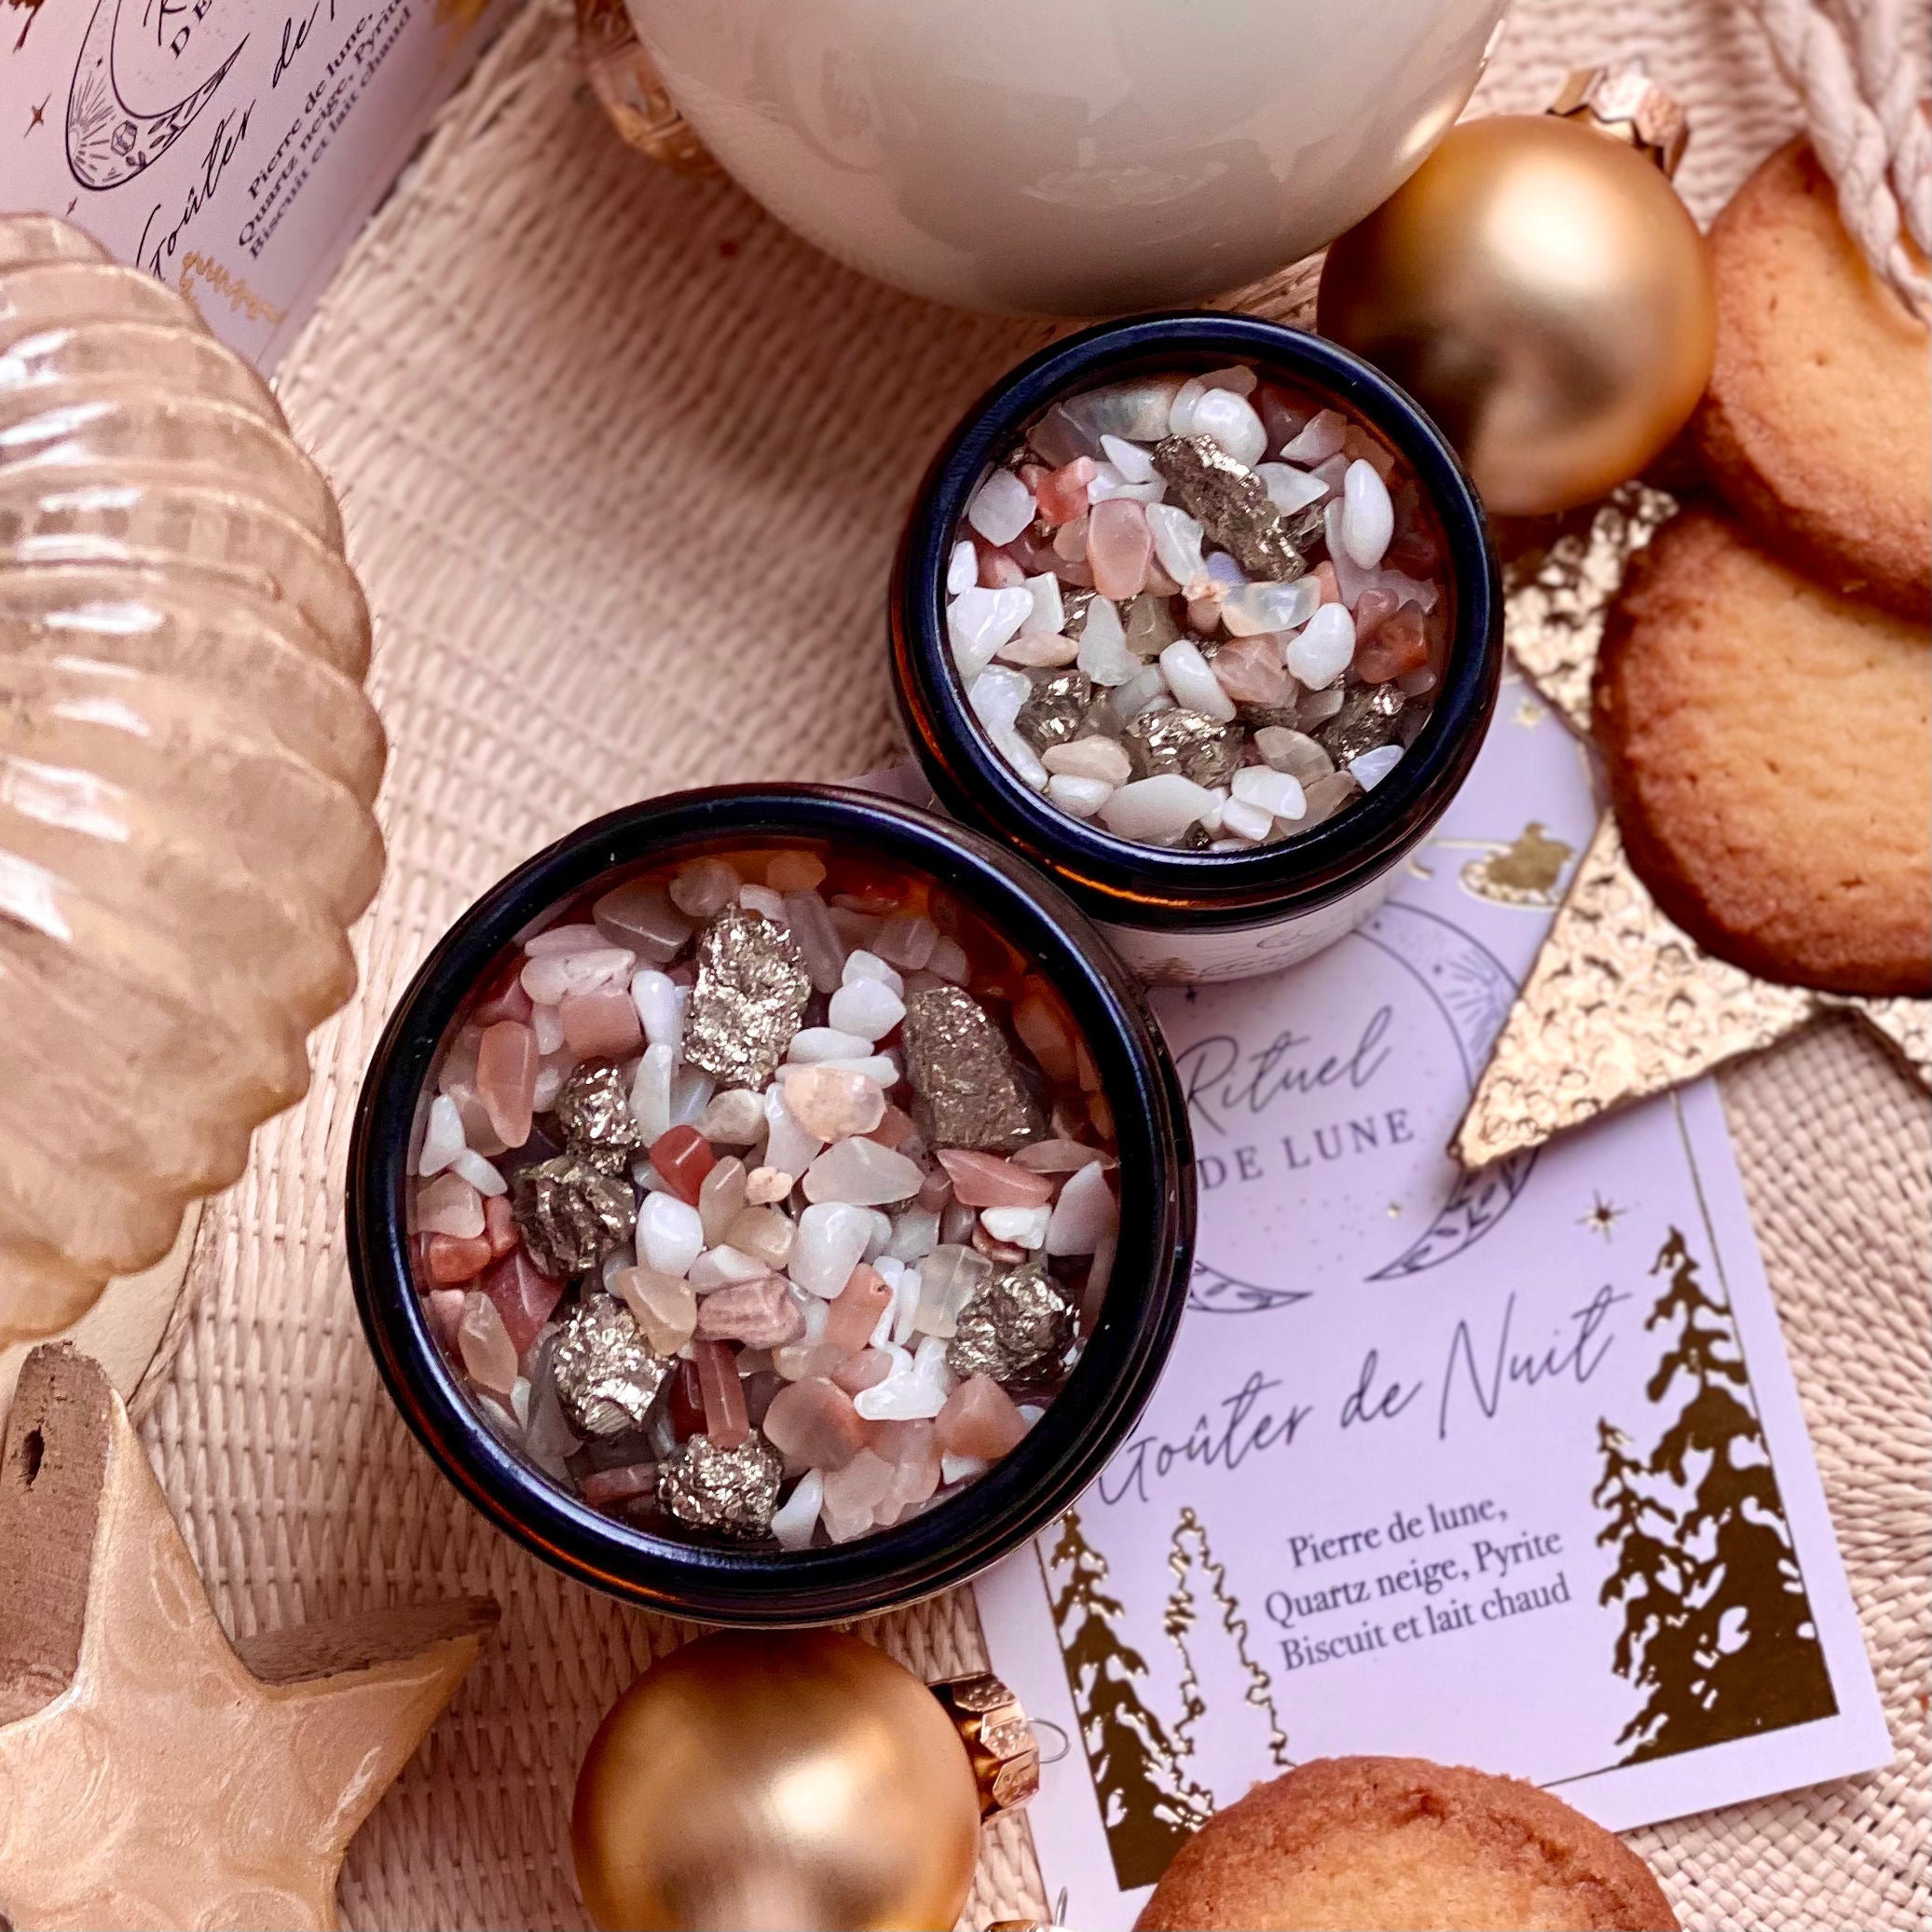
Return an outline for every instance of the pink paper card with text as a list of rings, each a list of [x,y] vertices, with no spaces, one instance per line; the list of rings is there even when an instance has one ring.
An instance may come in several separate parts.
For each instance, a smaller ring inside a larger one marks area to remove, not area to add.
[[[1207,1815],[1299,1761],[1347,1752],[1415,1754],[1528,1777],[1619,1829],[1874,1767],[1891,1751],[1714,1088],[1704,1081],[1468,1176],[1443,1151],[1597,812],[1583,747],[1514,677],[1473,780],[1379,912],[1329,952],[1274,979],[1156,994],[1189,1100],[1201,1190],[1197,1266],[1178,1344],[1144,1418],[1077,1509],[977,1586],[994,1667],[1069,1741],[1031,1813],[1049,1897],[1065,1887],[1072,1925],[1125,1926],[1181,1842]]]
[[[214,331],[266,371],[279,362],[363,223],[388,191],[446,97],[507,10],[506,0],[0,0],[0,212],[40,212],[66,217],[123,259],[190,295]]]

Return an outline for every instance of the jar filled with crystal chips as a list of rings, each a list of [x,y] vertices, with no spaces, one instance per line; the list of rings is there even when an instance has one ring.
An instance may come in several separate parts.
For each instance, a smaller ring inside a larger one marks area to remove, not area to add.
[[[971,411],[927,476],[902,544],[891,606],[899,694],[916,753],[940,802],[966,821],[1008,837],[1068,887],[1133,966],[1157,980],[1229,980],[1291,964],[1337,939],[1381,902],[1398,863],[1445,808],[1479,748],[1500,670],[1495,559],[1481,509],[1445,440],[1411,399],[1363,362],[1321,339],[1242,316],[1174,316],[1105,325],[1039,352]]]
[[[911,1541],[921,1571],[983,1560],[982,1487],[1002,1544],[1095,1455],[1094,1415],[1117,1415],[1162,1352],[1184,1286],[1191,1196],[1170,1069],[1129,980],[1060,895],[976,838],[861,795],[802,790],[690,795],[589,829],[499,887],[458,928],[409,993],[377,1059],[358,1130],[352,1251],[372,1339],[407,1413],[446,1465],[548,1550],[554,1517],[609,1578],[676,1595],[679,1608],[727,1618],[743,1605],[678,1596],[678,1549],[693,1575],[744,1579],[815,1564],[849,1587],[870,1544]]]

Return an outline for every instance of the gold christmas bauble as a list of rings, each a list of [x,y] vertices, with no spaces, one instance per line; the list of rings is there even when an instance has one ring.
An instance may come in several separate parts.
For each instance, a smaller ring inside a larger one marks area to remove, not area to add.
[[[873,1646],[834,1632],[717,1633],[685,1645],[648,1669],[607,1714],[580,1769],[571,1833],[579,1883],[591,1917],[601,1929],[952,1927],[972,1885],[982,1803],[973,1770],[952,1719],[923,1681]]]
[[[1583,504],[1642,471],[1684,426],[1709,379],[1715,341],[1715,295],[1704,240],[1662,168],[1633,147],[1581,119],[1510,115],[1457,126],[1398,192],[1330,247],[1320,287],[1317,328],[1382,368],[1417,396],[1460,451],[1492,514],[1535,515]]]

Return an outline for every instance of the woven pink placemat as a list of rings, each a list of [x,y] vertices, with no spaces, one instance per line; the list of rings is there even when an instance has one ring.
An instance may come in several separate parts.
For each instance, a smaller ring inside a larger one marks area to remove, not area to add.
[[[378,624],[374,686],[393,746],[382,808],[391,870],[359,937],[363,990],[314,1043],[315,1087],[305,1104],[258,1135],[248,1176],[205,1217],[187,1340],[144,1432],[221,1612],[240,1631],[388,1602],[486,1588],[504,1606],[501,1632],[349,1856],[342,1905],[353,1926],[583,1925],[568,1859],[568,1808],[578,1759],[605,1707],[649,1658],[689,1635],[567,1583],[484,1526],[435,1474],[382,1394],[354,1319],[341,1240],[343,1159],[358,1082],[381,1021],[430,943],[482,885],[578,821],[633,798],[700,782],[847,775],[890,756],[895,737],[883,645],[883,586],[899,518],[928,453],[971,395],[1049,332],[1041,324],[955,315],[882,290],[797,243],[727,185],[669,178],[619,146],[576,77],[567,21],[550,0],[532,0],[357,246],[279,382],[297,432],[336,481]],[[1726,1077],[1725,1099],[1898,1752],[1884,1773],[1637,1834],[1690,1925],[1922,1925],[1926,1920],[1927,1585],[1929,1133],[1925,1100],[1863,1035],[1834,1025]],[[1477,105],[1534,109],[1575,62],[1642,50],[1689,105],[1697,133],[1680,184],[1703,218],[1795,121],[1745,14],[1707,0],[1528,0],[1519,7]],[[969,1601],[956,1595],[884,1620],[867,1633],[930,1676],[981,1657]],[[1039,1908],[1038,1874],[1022,1824],[991,1830],[967,1925]]]

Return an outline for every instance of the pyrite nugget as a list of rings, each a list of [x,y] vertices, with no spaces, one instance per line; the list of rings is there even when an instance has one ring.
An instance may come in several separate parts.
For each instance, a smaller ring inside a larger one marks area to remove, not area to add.
[[[802,1020],[812,988],[802,952],[788,932],[762,914],[730,907],[716,915],[700,937],[697,948],[697,976],[686,1019],[683,1045],[684,1061],[728,1086],[756,1088],[771,1079]]]
[[[650,1347],[626,1306],[609,1295],[598,1295],[580,1305],[559,1325],[550,1357],[550,1371],[564,1415],[580,1434],[605,1439],[642,1428],[673,1363]]]
[[[995,1276],[961,1311],[953,1338],[947,1345],[947,1364],[959,1376],[984,1375],[1005,1383],[1021,1381],[1053,1368],[1072,1342],[1076,1313],[1072,1300],[1038,1262],[1026,1262]]]
[[[1219,723],[1187,708],[1178,707],[1164,711],[1146,713],[1130,721],[1122,736],[1137,778],[1175,772],[1204,787],[1226,785],[1240,765],[1246,735],[1240,722]]]
[[[579,1066],[564,1080],[553,1109],[570,1150],[612,1173],[622,1172],[643,1144],[643,1136],[629,1108],[627,1082],[621,1067],[611,1062],[593,1062]]]
[[[529,1255],[544,1272],[559,1279],[584,1272],[630,1239],[636,1221],[636,1199],[629,1183],[581,1153],[569,1152],[518,1171],[513,1185],[513,1215]]]
[[[1021,1081],[1005,1037],[972,995],[957,986],[939,986],[914,992],[907,998],[903,1032],[910,1075],[918,1090],[930,1144],[1007,1153],[1040,1136],[1043,1127],[1039,1109]]]
[[[1340,767],[1366,752],[1391,742],[1399,736],[1398,722],[1405,707],[1403,692],[1392,685],[1357,686],[1347,694],[1337,714],[1316,733],[1318,740]]]
[[[1020,710],[1015,727],[1025,740],[1038,750],[1072,741],[1078,733],[1092,695],[1091,681],[1078,669],[1067,669],[1035,681],[1032,695]]]
[[[783,1460],[764,1436],[754,1433],[735,1448],[720,1449],[705,1435],[693,1435],[658,1468],[657,1495],[660,1505],[671,1516],[692,1527],[743,1539],[760,1537],[770,1529],[783,1475]]]
[[[1153,461],[1175,500],[1200,523],[1209,540],[1234,559],[1254,581],[1285,582],[1306,574],[1307,561],[1287,532],[1282,514],[1272,502],[1264,481],[1251,469],[1234,459],[1207,435],[1168,436],[1154,447]]]

